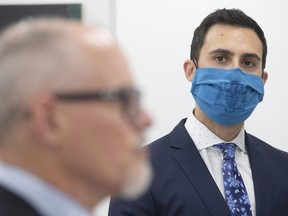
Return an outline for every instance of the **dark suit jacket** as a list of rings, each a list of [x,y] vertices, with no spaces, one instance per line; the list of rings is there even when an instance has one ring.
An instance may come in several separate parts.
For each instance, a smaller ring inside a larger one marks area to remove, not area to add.
[[[0,216],[42,216],[34,210],[31,206],[19,197],[11,192],[0,186]]]
[[[110,205],[109,216],[213,216],[229,216],[229,210],[225,200],[222,195],[207,168],[195,145],[184,127],[185,119],[177,125],[171,133],[161,138],[150,145],[151,159],[154,170],[154,179],[150,190],[142,197],[135,201],[112,200]],[[249,156],[252,171],[256,201],[256,212],[257,216],[288,216],[288,153],[276,149],[262,141],[251,135],[246,133],[245,136],[245,141]]]

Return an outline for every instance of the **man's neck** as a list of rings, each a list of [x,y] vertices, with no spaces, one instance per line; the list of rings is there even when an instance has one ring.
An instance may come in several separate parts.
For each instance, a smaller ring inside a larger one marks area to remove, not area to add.
[[[232,126],[226,126],[220,125],[210,119],[202,112],[200,108],[196,106],[194,113],[195,117],[203,124],[212,132],[217,136],[223,140],[228,142],[234,139],[239,133],[244,123],[237,124]]]

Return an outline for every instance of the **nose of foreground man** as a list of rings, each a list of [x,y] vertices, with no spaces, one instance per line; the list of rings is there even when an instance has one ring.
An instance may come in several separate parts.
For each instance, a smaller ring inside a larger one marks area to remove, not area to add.
[[[136,128],[141,130],[142,128],[142,130],[152,125],[152,121],[150,116],[149,115],[145,110],[141,109],[137,118],[135,126]]]

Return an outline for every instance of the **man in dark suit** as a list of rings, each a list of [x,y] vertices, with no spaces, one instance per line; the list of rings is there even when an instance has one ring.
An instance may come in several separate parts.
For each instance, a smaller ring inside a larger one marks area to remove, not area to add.
[[[150,167],[144,149],[140,148],[142,140],[142,132],[150,123],[150,118],[141,108],[139,101],[139,92],[135,87],[128,65],[121,51],[112,36],[105,29],[86,26],[76,21],[61,19],[41,18],[15,24],[4,31],[0,37],[0,192],[0,216],[90,216],[95,205],[104,198],[112,194],[131,198],[138,195],[148,187],[150,180]]]
[[[109,211],[109,216],[204,216],[252,215],[263,216],[288,216],[288,154],[273,147],[246,132],[244,128],[244,122],[250,115],[258,103],[262,101],[264,93],[264,85],[268,77],[265,67],[267,51],[266,39],[262,30],[255,21],[239,10],[233,9],[222,9],[214,12],[207,16],[195,31],[191,47],[191,58],[184,63],[184,68],[187,79],[192,83],[191,92],[196,102],[196,106],[187,119],[182,119],[172,132],[149,145],[151,152],[151,159],[154,170],[154,179],[149,191],[143,196],[135,201],[120,200],[112,199]]]

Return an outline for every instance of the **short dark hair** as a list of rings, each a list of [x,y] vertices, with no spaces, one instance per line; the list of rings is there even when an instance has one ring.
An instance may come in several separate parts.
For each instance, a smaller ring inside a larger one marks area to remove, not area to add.
[[[249,28],[255,31],[262,43],[263,50],[262,61],[262,70],[264,70],[266,64],[267,48],[267,44],[265,36],[263,31],[257,23],[252,18],[248,16],[242,11],[238,9],[227,9],[219,9],[205,17],[199,26],[195,29],[193,38],[191,46],[190,59],[198,61],[199,59],[200,51],[203,45],[206,34],[211,26],[218,24],[222,24]]]

